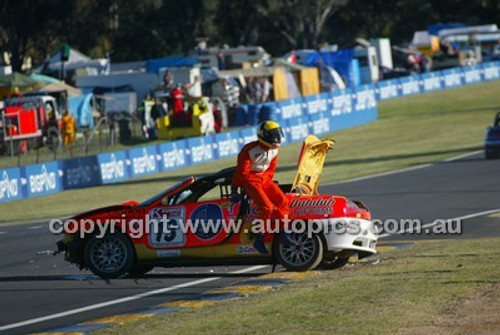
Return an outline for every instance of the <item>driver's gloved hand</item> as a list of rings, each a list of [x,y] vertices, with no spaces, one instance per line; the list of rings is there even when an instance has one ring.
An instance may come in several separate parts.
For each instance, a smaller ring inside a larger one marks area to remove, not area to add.
[[[232,189],[231,196],[230,194],[231,203],[238,203],[240,200],[240,195],[237,190],[237,189],[233,188],[235,189]]]

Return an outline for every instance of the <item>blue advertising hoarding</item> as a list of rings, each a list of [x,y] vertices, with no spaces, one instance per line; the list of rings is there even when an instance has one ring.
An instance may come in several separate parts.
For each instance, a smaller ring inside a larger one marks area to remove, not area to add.
[[[391,99],[399,97],[399,91],[398,89],[399,83],[397,79],[391,79],[393,80],[388,80],[380,81],[376,83],[376,87],[377,99],[378,101],[383,100]]]
[[[144,147],[131,149],[128,152],[130,162],[131,176],[134,177],[139,177],[152,174],[158,173],[160,170],[160,163],[162,156],[157,153],[157,147],[152,145]]]
[[[0,170],[0,202],[6,202],[21,199],[24,197],[23,185],[22,181],[24,180],[24,184],[26,184],[26,179],[21,177],[21,169],[17,168],[7,168],[9,169]]]
[[[239,130],[239,142],[238,140],[239,147],[239,151],[246,144],[253,141],[257,140],[256,130],[255,127],[250,127],[252,128],[247,128]]]
[[[500,77],[500,62],[492,62],[490,63],[482,64],[481,67],[483,71],[484,80],[492,80],[499,79]]]
[[[226,132],[213,135],[214,139],[214,143],[216,143],[215,158],[218,159],[234,156],[239,153],[239,131],[232,131],[230,132]]]
[[[421,88],[422,92],[430,92],[436,90],[438,90],[442,88],[442,84],[441,77],[439,73],[426,73],[421,75],[420,76]]]
[[[304,97],[304,101],[306,110],[304,114],[307,115],[323,112],[327,112],[329,109],[328,94],[321,94],[323,95],[317,94],[319,95],[313,95]]]
[[[308,124],[309,128],[309,134],[313,134],[318,136],[326,133],[330,131],[330,127],[331,119],[329,113],[317,113],[309,116],[309,120]]]
[[[360,111],[373,108],[377,106],[375,91],[373,85],[365,85],[357,87],[354,93],[355,99],[354,108],[356,111]]]
[[[27,184],[27,196],[32,197],[53,194],[62,190],[62,170],[59,170],[59,166],[58,161],[54,161],[41,164],[31,165],[24,167]]]
[[[100,172],[98,162],[96,156],[89,156],[85,157],[82,157],[59,161],[59,166],[62,171],[62,175],[63,187],[65,190],[95,186],[101,184]]]
[[[129,167],[131,161],[127,158],[126,151],[121,150],[116,152],[99,154],[97,157],[102,183],[105,184],[114,183],[126,180],[130,178]]]
[[[403,77],[399,79],[400,87],[401,87],[400,91],[402,96],[404,96],[421,93],[420,92],[420,82],[418,76],[412,76],[408,77]]]
[[[459,69],[450,69],[442,71],[442,79],[444,88],[450,88],[457,87],[462,85],[462,71]]]
[[[302,98],[297,98],[293,99],[290,99],[276,102],[279,109],[278,112],[278,118],[281,120],[286,120],[291,118],[298,117],[303,115],[302,100]]]
[[[188,165],[187,155],[186,140],[179,140],[177,141],[167,142],[158,145],[159,153],[161,157],[160,166],[160,171],[167,171],[175,169],[184,167]]]
[[[205,136],[203,137],[196,137],[187,139],[187,144],[189,159],[189,164],[192,165],[210,161],[214,159],[214,145],[212,137]]]
[[[483,72],[480,66],[470,66],[472,67],[467,67],[463,68],[463,74],[464,84],[471,84],[481,82],[483,79]]]
[[[334,91],[330,93],[331,105],[331,109],[330,111],[332,116],[351,113],[353,108],[353,102],[352,91],[353,90],[349,89]]]
[[[303,141],[309,134],[309,122],[308,118],[304,117],[300,117],[288,120],[285,127],[289,130],[289,134],[288,138],[290,143],[299,141]]]

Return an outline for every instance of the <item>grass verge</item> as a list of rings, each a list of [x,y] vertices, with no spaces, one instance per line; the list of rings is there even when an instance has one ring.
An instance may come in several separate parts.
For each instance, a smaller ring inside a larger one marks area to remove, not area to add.
[[[443,334],[456,333],[465,334],[492,333],[500,328],[500,267],[496,266],[500,251],[500,239],[434,241],[417,244],[383,254],[380,264],[347,267],[339,270],[322,272],[318,276],[295,282],[275,291],[268,291],[242,299],[225,301],[205,308],[161,315],[102,331],[99,334],[162,334],[166,332],[178,334],[206,333],[211,334],[255,334],[264,332],[268,334],[301,334],[305,333],[344,334]]]
[[[350,129],[340,131],[327,135],[337,140],[337,145],[327,159],[322,179],[322,184],[432,162],[465,153],[482,147],[486,126],[492,122],[495,110],[499,108],[498,92],[500,88],[500,80],[465,87],[384,101],[379,104],[379,120],[373,123]],[[26,199],[0,205],[0,223],[25,220],[33,220],[71,214],[92,208],[132,200],[141,200],[149,197],[188,175],[201,175],[217,171],[222,168],[235,165],[236,159],[230,158],[214,162],[189,167],[179,170],[138,179],[119,184],[86,189],[66,191],[58,194],[38,198]],[[292,182],[296,171],[296,163],[301,143],[295,143],[281,148],[276,179],[282,182]]]

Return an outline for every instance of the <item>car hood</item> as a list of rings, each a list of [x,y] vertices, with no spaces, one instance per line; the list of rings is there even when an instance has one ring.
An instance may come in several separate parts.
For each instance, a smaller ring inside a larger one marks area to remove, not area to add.
[[[85,212],[79,214],[71,218],[77,220],[104,213],[107,213],[121,211],[129,209],[135,207],[134,205],[128,204],[122,204],[118,205],[114,205],[95,209]]]

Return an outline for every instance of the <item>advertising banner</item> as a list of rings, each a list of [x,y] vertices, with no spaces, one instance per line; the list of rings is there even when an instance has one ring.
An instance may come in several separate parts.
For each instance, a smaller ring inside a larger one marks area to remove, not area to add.
[[[59,161],[59,166],[62,171],[62,178],[64,190],[88,187],[99,185],[101,184],[101,180],[99,166],[96,156],[88,156],[86,157],[82,157]]]
[[[31,165],[25,167],[25,175],[27,182],[27,193],[28,197],[33,197],[57,193],[62,190],[62,180],[61,176],[63,171],[59,169],[58,161],[54,161],[41,164]]]
[[[186,153],[187,149],[185,140],[179,140],[177,141],[167,142],[158,145],[158,151],[161,157],[160,164],[160,171],[168,171],[187,166],[188,162]]]
[[[186,140],[187,144],[189,160],[189,164],[192,165],[210,161],[215,158],[214,149],[213,145],[214,145],[212,137],[206,136],[200,137],[190,138]]]
[[[102,183],[105,184],[114,183],[126,180],[130,178],[129,168],[130,162],[127,157],[126,152],[122,150],[110,153],[105,153],[97,155],[97,157]]]
[[[21,173],[21,169],[17,168],[7,168],[9,169],[0,170],[0,203],[9,201],[22,199],[24,197],[23,186],[26,184],[26,179],[22,178]],[[24,185],[22,183],[22,179],[24,179]]]
[[[139,177],[152,174],[158,173],[160,170],[160,168],[162,157],[157,151],[157,147],[153,145],[145,147],[130,149],[128,153],[131,164],[131,173],[132,177]]]
[[[214,139],[213,139],[217,146],[215,151],[216,155],[216,159],[220,159],[237,155],[239,152],[239,131],[232,131],[230,132],[226,132],[213,135]]]

